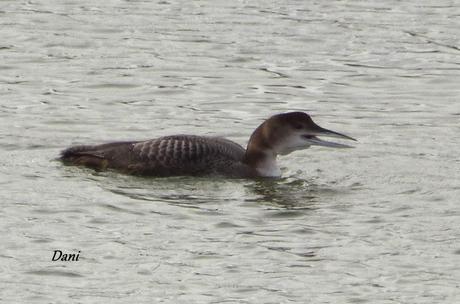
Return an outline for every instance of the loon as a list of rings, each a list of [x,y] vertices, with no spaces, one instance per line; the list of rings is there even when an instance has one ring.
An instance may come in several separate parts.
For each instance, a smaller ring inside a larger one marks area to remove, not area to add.
[[[170,176],[196,176],[215,175],[239,178],[272,177],[281,177],[281,172],[276,162],[277,155],[285,155],[297,150],[305,149],[315,145],[336,148],[351,148],[351,146],[343,144],[322,140],[316,136],[334,137],[351,140],[357,140],[346,135],[323,128],[314,123],[310,116],[303,112],[289,112],[272,116],[266,120],[252,133],[246,149],[234,142],[224,138],[216,137],[189,135],[180,135],[166,136],[144,141],[136,141],[114,142],[97,145],[85,145],[73,146],[62,151],[60,159],[66,164],[83,166],[98,170],[112,169],[126,174],[163,177]]]

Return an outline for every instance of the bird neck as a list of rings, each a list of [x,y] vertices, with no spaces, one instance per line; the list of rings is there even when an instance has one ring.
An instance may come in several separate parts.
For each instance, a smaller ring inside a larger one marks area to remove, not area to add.
[[[243,162],[252,168],[256,170],[259,175],[265,177],[278,177],[282,174],[276,162],[277,154],[268,140],[264,130],[264,123],[257,128],[251,136],[248,144]]]

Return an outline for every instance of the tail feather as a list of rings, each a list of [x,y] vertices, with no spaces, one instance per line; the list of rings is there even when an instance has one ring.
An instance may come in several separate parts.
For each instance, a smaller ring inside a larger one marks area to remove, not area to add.
[[[82,145],[80,146],[74,146],[66,149],[61,152],[60,160],[67,164],[76,165],[80,165],[96,169],[105,169],[108,163],[104,156],[101,152],[96,151],[95,146]]]
[[[61,154],[60,159],[64,164],[86,166],[98,170],[104,170],[108,168],[129,169],[130,165],[129,161],[131,148],[133,143],[137,143],[134,141],[126,142],[114,142],[98,145],[83,145],[73,146],[62,151]]]
[[[96,152],[95,146],[74,146],[61,151],[61,160],[66,160],[71,158],[80,156],[84,155],[88,155],[96,157],[103,158],[104,156]]]

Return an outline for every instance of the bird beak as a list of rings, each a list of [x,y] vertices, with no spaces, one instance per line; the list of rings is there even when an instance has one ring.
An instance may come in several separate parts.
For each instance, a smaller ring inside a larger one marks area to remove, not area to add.
[[[353,146],[322,140],[316,136],[327,137],[331,137],[350,140],[356,141],[356,139],[346,135],[333,131],[323,128],[317,125],[310,131],[306,131],[302,136],[306,142],[310,145],[322,146],[326,147],[337,148],[353,148]]]

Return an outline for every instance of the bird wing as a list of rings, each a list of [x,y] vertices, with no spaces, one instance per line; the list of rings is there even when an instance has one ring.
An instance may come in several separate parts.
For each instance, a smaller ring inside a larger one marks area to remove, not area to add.
[[[223,138],[186,135],[177,135],[173,136],[167,136],[141,142],[134,143],[132,147],[133,162],[131,168],[144,172],[140,174],[155,175],[194,175],[215,173],[219,173],[226,166],[232,163],[238,163],[242,161],[245,151],[241,146],[234,142]]]

